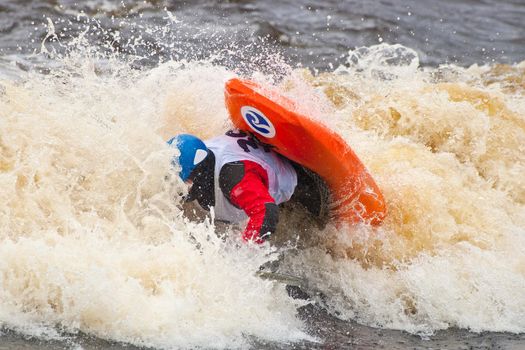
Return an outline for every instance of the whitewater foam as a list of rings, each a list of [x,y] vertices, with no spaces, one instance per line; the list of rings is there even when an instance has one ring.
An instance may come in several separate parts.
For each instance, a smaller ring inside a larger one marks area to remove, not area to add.
[[[192,223],[183,216],[180,206],[186,188],[170,167],[171,153],[164,140],[179,132],[191,132],[205,139],[231,128],[223,102],[223,83],[236,74],[231,68],[208,61],[169,60],[152,68],[134,69],[133,59],[103,54],[79,38],[69,53],[55,57],[49,48],[52,64],[48,75],[32,71],[20,74],[20,81],[4,80],[0,101],[0,324],[31,335],[57,337],[60,333],[81,331],[107,339],[158,347],[245,347],[251,337],[272,341],[285,342],[308,338],[295,314],[301,303],[288,297],[283,286],[253,277],[259,266],[284,251],[283,269],[306,278],[326,294],[326,304],[333,314],[374,326],[400,329],[422,334],[453,326],[478,330],[525,332],[523,287],[525,283],[525,187],[521,175],[525,165],[522,88],[512,79],[523,66],[511,66],[504,77],[491,67],[465,69],[453,66],[421,69],[413,50],[384,44],[349,54],[349,65],[318,75],[276,64],[275,75],[252,70],[252,79],[275,82],[304,108],[315,105],[312,115],[334,129],[351,145],[373,175],[388,200],[389,214],[382,227],[374,229],[365,226],[317,229],[293,214],[283,218],[275,244],[278,248],[241,245],[237,229],[228,229],[224,238],[210,221]],[[293,254],[287,254],[285,241],[300,237]]]

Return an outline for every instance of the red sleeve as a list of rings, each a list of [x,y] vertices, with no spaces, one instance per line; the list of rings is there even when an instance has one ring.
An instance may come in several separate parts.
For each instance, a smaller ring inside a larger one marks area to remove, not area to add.
[[[231,203],[243,210],[249,216],[249,221],[241,237],[246,241],[252,240],[257,243],[263,243],[265,238],[270,234],[274,232],[278,218],[278,210],[274,200],[269,193],[268,188],[268,176],[266,170],[260,165],[251,161],[241,161],[244,165],[244,175],[240,181],[233,187],[229,195]]]

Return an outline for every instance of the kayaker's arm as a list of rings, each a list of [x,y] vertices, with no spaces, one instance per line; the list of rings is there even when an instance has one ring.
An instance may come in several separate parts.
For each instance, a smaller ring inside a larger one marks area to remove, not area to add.
[[[219,180],[219,185],[223,193],[232,205],[244,211],[249,216],[249,221],[241,237],[246,241],[253,241],[257,243],[263,243],[276,229],[279,217],[279,210],[268,190],[268,178],[267,173],[261,165],[251,161],[244,160],[225,164],[220,171]]]

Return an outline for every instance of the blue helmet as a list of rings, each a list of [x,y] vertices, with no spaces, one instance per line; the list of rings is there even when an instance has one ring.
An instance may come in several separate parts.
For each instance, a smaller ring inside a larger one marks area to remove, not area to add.
[[[179,149],[180,153],[178,160],[174,158],[172,162],[173,165],[179,164],[181,168],[179,175],[183,181],[186,181],[195,167],[205,159],[207,155],[207,148],[203,141],[193,135],[187,134],[180,134],[170,139],[167,143],[172,146],[175,146]]]

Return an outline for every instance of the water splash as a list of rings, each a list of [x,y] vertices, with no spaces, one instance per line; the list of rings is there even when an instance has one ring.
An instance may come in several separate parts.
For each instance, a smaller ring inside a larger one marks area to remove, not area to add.
[[[154,347],[192,347],[213,345],[218,348],[246,347],[251,337],[281,342],[309,339],[296,315],[296,309],[302,303],[291,300],[282,286],[254,277],[260,265],[274,258],[274,248],[242,245],[235,231],[222,240],[211,222],[191,223],[184,217],[180,206],[185,187],[170,166],[172,151],[165,144],[165,135],[183,131],[219,133],[228,127],[222,99],[222,84],[233,72],[209,62],[168,61],[152,69],[135,69],[133,58],[90,45],[86,35],[64,43],[68,50],[64,53],[50,48],[42,51],[52,63],[44,74],[38,69],[20,72],[20,81],[4,81],[0,103],[2,131],[0,135],[0,181],[2,185],[0,215],[0,283],[1,325],[30,335],[57,337],[63,332],[83,332],[107,339]],[[47,35],[43,48],[49,47],[48,40],[60,34]],[[198,129],[192,130],[190,120]]]
[[[348,66],[313,76],[309,71],[292,69],[277,55],[268,55],[264,46],[215,50],[213,55],[180,58],[172,41],[160,44],[175,32],[153,27],[149,36],[133,37],[105,31],[96,21],[80,15],[86,23],[79,35],[63,38],[55,20],[54,34],[47,37],[38,68],[20,73],[20,81],[5,80],[0,98],[0,183],[0,262],[0,323],[31,335],[57,337],[61,331],[90,333],[103,338],[156,347],[194,346],[245,347],[250,337],[284,342],[307,338],[295,314],[299,303],[287,297],[282,287],[252,276],[261,264],[275,257],[275,248],[238,245],[235,228],[225,231],[229,238],[219,239],[211,222],[191,223],[183,215],[179,204],[185,188],[169,166],[172,155],[163,142],[171,135],[185,130],[206,138],[230,128],[223,102],[223,82],[239,72],[260,81],[277,82],[294,99],[345,138],[374,175],[389,202],[390,213],[383,227],[375,231],[368,227],[317,230],[293,214],[283,219],[276,245],[301,237],[293,254],[286,254],[283,268],[305,277],[326,293],[329,310],[342,318],[353,318],[367,324],[425,334],[452,326],[481,330],[523,332],[525,328],[523,290],[525,266],[523,170],[523,89],[519,82],[522,66],[494,67],[459,67],[420,68],[412,49],[385,45],[352,51]],[[105,38],[100,45],[93,45],[91,34]],[[121,26],[133,28],[124,18]],[[159,47],[171,54],[163,56]]]
[[[324,92],[336,111],[326,118],[336,118],[337,129],[355,149],[377,180],[388,201],[389,214],[383,226],[375,232],[365,226],[344,231],[326,230],[321,239],[332,252],[330,256],[316,247],[303,251],[298,261],[289,261],[292,271],[301,271],[317,281],[317,286],[334,298],[328,302],[333,312],[345,318],[353,318],[373,326],[388,327],[426,334],[442,328],[457,327],[479,330],[523,332],[525,325],[523,315],[525,301],[519,292],[525,283],[524,266],[525,213],[522,178],[516,174],[523,172],[525,135],[519,79],[501,84],[491,67],[465,69],[454,66],[420,69],[409,64],[410,70],[398,75],[396,62],[393,68],[384,63],[393,57],[389,54],[386,58],[367,60],[364,69],[340,67],[337,72],[308,77],[312,85]],[[393,72],[388,78],[380,74],[371,74],[377,69]],[[385,45],[368,49],[372,52],[384,51]],[[519,65],[504,70],[505,74],[519,69]],[[397,46],[392,52],[401,52]]]

